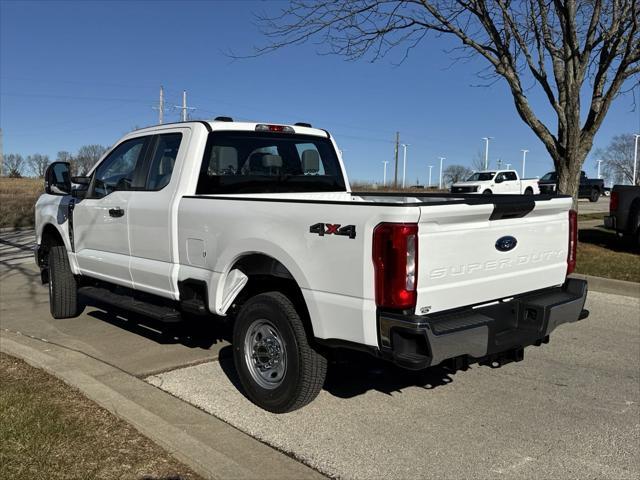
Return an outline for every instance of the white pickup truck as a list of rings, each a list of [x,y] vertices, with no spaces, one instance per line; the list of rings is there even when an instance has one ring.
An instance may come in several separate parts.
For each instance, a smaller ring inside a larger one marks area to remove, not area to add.
[[[515,194],[536,195],[540,193],[538,183],[538,179],[520,179],[516,170],[488,170],[473,172],[466,181],[454,183],[451,187],[451,193],[478,194]]]
[[[337,146],[329,133],[306,124],[280,125],[233,122],[224,116],[216,121],[166,124],[131,132],[115,144],[86,177],[70,177],[68,163],[55,162],[46,173],[45,192],[36,204],[36,259],[43,281],[49,285],[51,314],[56,318],[74,317],[90,302],[164,322],[176,322],[187,315],[202,322],[232,321],[234,361],[246,395],[256,404],[272,412],[288,412],[311,402],[323,386],[329,356],[336,347],[362,350],[406,368],[422,369],[445,362],[454,369],[476,362],[499,363],[523,358],[524,347],[546,343],[556,326],[585,318],[586,281],[567,278],[575,266],[577,224],[570,197],[476,196],[441,194],[385,194],[352,192]]]

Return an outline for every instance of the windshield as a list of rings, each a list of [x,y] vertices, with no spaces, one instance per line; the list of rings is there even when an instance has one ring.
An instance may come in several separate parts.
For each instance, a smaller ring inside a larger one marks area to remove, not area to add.
[[[201,194],[226,193],[263,193],[308,192],[347,191],[338,159],[330,139],[314,136],[263,132],[212,132],[209,137],[203,160],[196,193]]]
[[[495,172],[475,172],[470,176],[468,177],[467,181],[491,181],[495,174]]]
[[[556,173],[554,172],[547,172],[542,178],[541,176],[541,181],[556,181],[557,177]]]

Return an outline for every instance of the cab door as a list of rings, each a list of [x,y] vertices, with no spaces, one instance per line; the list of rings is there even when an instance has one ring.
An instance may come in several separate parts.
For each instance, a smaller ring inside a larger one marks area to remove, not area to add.
[[[133,286],[129,266],[130,256],[129,233],[129,207],[136,188],[143,184],[141,168],[151,137],[145,136],[126,140],[113,149],[103,160],[94,171],[86,197],[76,204],[73,211],[74,249],[81,274],[129,287]]]
[[[191,131],[189,127],[178,127],[164,130],[153,138],[143,169],[145,178],[145,186],[135,192],[131,200],[129,219],[130,269],[134,288],[140,290],[170,298],[175,298],[175,290],[172,279],[172,272],[179,259],[174,247],[173,235],[177,229],[176,213],[173,207],[180,179],[180,173],[188,148]]]

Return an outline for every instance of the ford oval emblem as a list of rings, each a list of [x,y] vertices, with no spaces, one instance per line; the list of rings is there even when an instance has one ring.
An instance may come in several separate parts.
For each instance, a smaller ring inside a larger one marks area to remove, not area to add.
[[[496,241],[495,248],[499,251],[504,252],[509,251],[515,248],[517,244],[517,239],[512,236],[505,236],[500,238]]]

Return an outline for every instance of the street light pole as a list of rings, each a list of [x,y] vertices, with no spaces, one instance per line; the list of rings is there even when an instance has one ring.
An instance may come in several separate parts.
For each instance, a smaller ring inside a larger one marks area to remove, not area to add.
[[[640,138],[640,134],[635,134],[635,148],[634,157],[633,178],[633,185],[637,184],[636,183],[637,166],[638,154],[638,139]]]
[[[428,186],[431,187],[432,181],[432,171],[433,165],[429,165],[429,179]]]
[[[486,171],[489,167],[489,159],[488,161],[489,153],[489,140],[495,138],[493,137],[483,137],[482,139],[486,141],[485,148],[485,157],[484,168]]]
[[[598,159],[600,160],[597,160],[597,178],[600,179],[601,179],[601,166],[602,160]]]
[[[443,161],[447,158],[445,157],[439,157],[440,161],[439,183],[439,189],[442,189],[443,169]]]
[[[407,147],[410,145],[402,143],[403,151],[403,171],[402,188],[405,188],[406,173],[407,153]]]
[[[386,181],[387,167],[388,161],[384,161],[382,162],[384,166],[383,175],[383,186],[386,186]]]
[[[506,170],[509,170],[511,166],[510,162],[509,164],[508,162],[506,165]]]
[[[526,155],[529,150],[524,149],[520,150],[523,152],[522,167],[522,178],[525,178],[525,169],[526,159]]]

